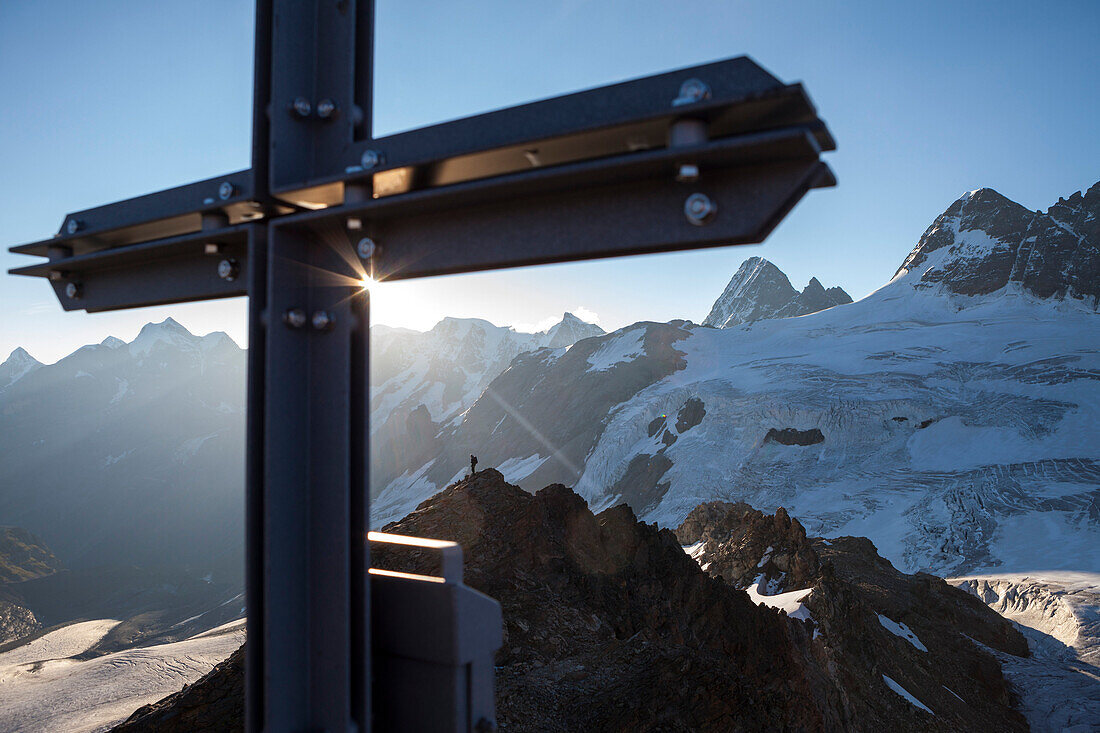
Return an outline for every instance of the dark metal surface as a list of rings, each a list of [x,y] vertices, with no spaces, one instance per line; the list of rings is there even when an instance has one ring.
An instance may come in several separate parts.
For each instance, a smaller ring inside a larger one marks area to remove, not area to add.
[[[363,679],[363,672],[354,668],[367,662],[359,653],[364,647],[367,599],[353,595],[367,593],[367,585],[358,579],[365,574],[363,547],[365,540],[366,476],[362,469],[364,446],[353,443],[365,434],[351,420],[364,421],[366,396],[365,353],[354,355],[353,346],[365,352],[366,297],[357,286],[358,274],[343,251],[314,242],[306,233],[280,226],[269,231],[264,393],[264,529],[263,655],[265,662],[264,719],[269,730],[346,730],[349,720],[366,730],[362,696],[352,692],[352,679]],[[296,308],[308,315],[301,327],[285,327],[281,317]],[[323,330],[313,327],[315,314],[329,313],[330,325]]]
[[[238,262],[243,274],[246,270],[249,251],[247,228],[233,227],[83,254],[11,270],[11,274],[29,275],[50,278],[63,309],[96,312],[116,309],[239,296],[247,293],[244,276],[229,281],[219,277],[218,266],[221,260],[231,258]],[[69,283],[79,284],[81,292],[80,298],[69,298],[64,291]],[[208,244],[216,247],[216,252],[207,252]]]
[[[263,706],[265,657],[264,632],[265,525],[264,475],[266,460],[265,443],[266,357],[267,353],[265,319],[267,304],[267,226],[253,225],[250,229],[247,285],[249,297],[248,324],[249,343],[247,356],[245,517],[246,637],[248,644],[245,660],[245,711],[247,731],[260,731],[263,727]]]
[[[462,550],[456,543],[373,532],[369,533],[370,544],[397,544],[441,553],[440,577],[427,577],[386,570],[371,569],[372,630],[375,640],[373,659],[375,678],[375,724],[378,730],[393,731],[456,733],[475,730],[481,721],[495,721],[495,698],[493,694],[493,669],[495,653],[502,643],[502,612],[499,603],[462,584]]]
[[[203,215],[222,217],[224,226],[262,217],[263,207],[253,201],[252,170],[244,170],[91,209],[70,213],[64,220],[56,237],[11,248],[12,253],[46,256],[48,248],[59,244],[69,247],[76,255],[198,231],[203,228]],[[227,199],[220,198],[219,189],[225,182],[233,186],[233,194]],[[76,222],[76,232],[68,233],[69,222]]]
[[[355,119],[370,114],[370,108],[355,112],[356,75],[362,75],[371,82],[371,65],[369,55],[360,67],[348,61],[356,59],[357,16],[361,5],[368,16],[372,14],[371,4],[348,0],[304,3],[300,0],[274,0],[273,7],[269,117],[269,178],[272,191],[311,185],[324,161],[346,159],[354,139]],[[303,99],[310,105],[310,113],[305,117],[294,111],[294,101]],[[335,105],[335,113],[323,119],[317,111],[325,100]]]
[[[418,167],[416,188],[435,186],[526,169],[666,146],[669,123],[685,116],[705,121],[712,139],[817,121],[816,110],[800,85],[785,85],[745,56],[518,106],[364,142],[352,148],[348,157],[331,162],[331,170],[317,172],[310,185],[328,181],[346,181],[360,174],[360,155],[367,150],[376,151],[382,159],[374,172],[409,166]],[[707,99],[683,106],[672,106],[682,82],[692,78],[708,79],[712,95]],[[821,150],[833,150],[836,144],[822,125],[815,130]]]

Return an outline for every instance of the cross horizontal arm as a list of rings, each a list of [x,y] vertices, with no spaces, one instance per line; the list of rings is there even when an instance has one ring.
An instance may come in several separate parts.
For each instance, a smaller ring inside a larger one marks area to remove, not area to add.
[[[333,171],[334,161],[319,176],[296,176],[300,187],[266,194],[247,170],[69,215],[55,238],[13,248],[13,252],[48,256],[49,262],[11,270],[13,274],[49,277],[64,308],[95,311],[244,294],[235,271],[247,266],[243,235],[232,231],[259,220],[303,230],[350,251],[363,239],[370,241],[374,276],[396,279],[515,266],[761,241],[808,189],[836,183],[820,155],[836,146],[801,85],[785,85],[749,59],[741,57],[554,98],[351,145],[360,153],[355,163]],[[689,200],[706,203],[699,218],[685,211]]]
[[[747,57],[739,57],[552,98],[358,143],[346,160],[333,161],[313,179],[312,204],[332,204],[325,196],[338,196],[339,187],[319,188],[323,183],[354,183],[386,171],[411,167],[415,170],[413,187],[422,188],[551,165],[667,146],[669,123],[686,115],[706,122],[708,138],[714,139],[790,125],[813,125],[821,150],[835,150],[835,144],[801,85],[785,85]],[[291,201],[295,198],[293,190],[275,189]]]

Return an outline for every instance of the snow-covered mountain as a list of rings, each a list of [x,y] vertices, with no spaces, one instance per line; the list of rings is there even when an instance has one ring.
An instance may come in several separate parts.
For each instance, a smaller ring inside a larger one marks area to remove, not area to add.
[[[920,272],[913,287],[938,289],[965,295],[980,295],[993,293],[1011,286],[1042,298],[1090,299],[1094,307],[1100,292],[1100,186],[1093,185],[1084,195],[1080,192],[1059,201],[1045,212],[1033,212],[988,188],[972,191],[958,199],[929,227],[896,274]]]
[[[35,359],[22,347],[17,347],[0,366],[0,390],[6,389],[23,377],[43,365]]]
[[[5,522],[20,525],[40,536],[71,569],[130,563],[188,565],[223,577],[240,575],[243,467],[244,352],[223,332],[197,337],[170,318],[161,323],[146,325],[130,345],[113,338],[80,349],[52,365],[38,365],[0,391],[0,514]]]
[[[1036,215],[985,189],[961,197],[931,226],[889,284],[860,301],[797,318],[752,320],[760,296],[726,299],[754,307],[724,315],[749,321],[714,330],[685,322],[641,323],[561,349],[543,349],[522,355],[435,438],[436,449],[411,460],[401,478],[384,485],[374,504],[377,523],[397,519],[461,474],[470,453],[531,490],[557,481],[574,487],[596,510],[626,500],[642,518],[673,527],[703,500],[726,499],[770,510],[783,505],[816,535],[867,535],[897,567],[949,575],[986,569],[1100,571],[1100,358],[1100,322],[1096,310],[1099,184]],[[784,283],[759,260],[743,268],[743,282]]]
[[[605,334],[599,326],[585,322],[570,313],[565,313],[561,321],[546,331],[535,333],[523,333],[478,319],[445,318],[427,333],[381,326],[372,327],[371,382],[372,484],[383,487],[399,480],[409,466],[418,466],[441,449],[438,438],[461,421],[465,412],[482,394],[491,381],[503,372],[519,354],[543,348],[568,348],[578,341]]]
[[[157,324],[147,324],[130,344],[114,337],[83,347],[55,364],[43,365],[19,348],[0,367],[0,519],[38,533],[70,569],[130,564],[186,566],[194,577],[213,576],[239,583],[243,559],[243,523],[245,353],[222,331],[198,337],[171,318]],[[446,318],[428,333],[378,326],[372,328],[373,419],[376,472],[412,454],[419,425],[442,424],[459,417],[520,352],[550,346],[566,348],[576,340],[605,333],[567,312],[560,323],[541,333],[521,333],[480,320]]]
[[[763,319],[801,316],[852,302],[851,297],[839,286],[825,289],[816,277],[812,278],[801,293],[794,288],[785,274],[771,262],[761,257],[751,257],[742,264],[712,308],[702,324],[721,328]]]

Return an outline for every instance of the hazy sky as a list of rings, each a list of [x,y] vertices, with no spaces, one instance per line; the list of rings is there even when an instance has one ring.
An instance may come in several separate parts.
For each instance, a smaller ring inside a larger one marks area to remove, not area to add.
[[[691,2],[683,0],[434,2],[380,0],[378,7],[375,132],[381,134],[674,68],[747,53],[784,81],[804,81],[840,146],[828,159],[839,177],[839,188],[811,192],[764,245],[424,280],[387,286],[376,295],[376,320],[427,329],[442,315],[475,316],[519,327],[543,326],[566,310],[580,311],[612,329],[640,319],[701,318],[744,258],[758,253],[777,263],[800,289],[812,275],[859,298],[888,280],[928,224],[962,192],[989,186],[1035,210],[1100,180],[1100,51],[1100,2],[1078,2]],[[38,0],[0,2],[0,237],[2,270],[35,261],[5,253],[8,246],[49,236],[57,230],[65,213],[249,166],[252,4],[241,0]],[[44,281],[0,275],[0,359],[19,344],[45,362],[112,334],[130,340],[143,323],[171,315],[198,334],[220,329],[245,342],[243,299],[97,315],[63,314]]]

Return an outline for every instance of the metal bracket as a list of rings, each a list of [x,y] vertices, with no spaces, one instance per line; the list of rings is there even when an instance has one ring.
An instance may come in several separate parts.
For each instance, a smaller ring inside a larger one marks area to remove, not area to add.
[[[493,683],[494,655],[503,642],[503,621],[500,603],[462,584],[462,552],[457,543],[373,532],[367,536],[372,544],[392,544],[440,551],[441,557],[441,577],[428,576],[371,568],[373,663],[375,684],[374,713],[377,729],[389,731],[432,731],[460,733],[475,730],[495,730],[495,703]]]

